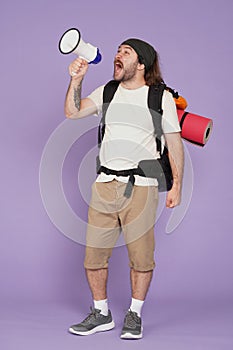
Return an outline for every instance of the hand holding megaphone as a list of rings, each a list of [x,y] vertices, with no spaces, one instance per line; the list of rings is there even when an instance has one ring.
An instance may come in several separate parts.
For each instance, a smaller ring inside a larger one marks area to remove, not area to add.
[[[69,72],[70,76],[76,80],[77,79],[83,79],[83,78],[86,73],[88,69],[88,63],[85,59],[78,57],[80,58],[76,58],[69,66]]]

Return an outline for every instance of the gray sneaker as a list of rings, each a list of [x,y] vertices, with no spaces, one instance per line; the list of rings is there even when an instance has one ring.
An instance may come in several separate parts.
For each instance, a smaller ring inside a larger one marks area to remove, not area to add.
[[[121,336],[119,336],[123,339],[138,339],[142,338],[142,332],[143,330],[142,323],[141,319],[136,312],[131,312],[133,311],[129,310],[126,315],[124,320],[124,324],[122,329]]]
[[[114,320],[113,322],[111,313],[110,309],[107,316],[105,316],[100,313],[102,311],[97,309],[91,308],[91,312],[81,323],[74,325],[73,325],[69,328],[69,332],[73,334],[82,335],[88,335],[93,334],[97,332],[105,331],[113,329],[115,325]]]

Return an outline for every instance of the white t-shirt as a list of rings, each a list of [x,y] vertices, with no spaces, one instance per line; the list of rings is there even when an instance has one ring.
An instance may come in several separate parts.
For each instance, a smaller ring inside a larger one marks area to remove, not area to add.
[[[147,100],[149,87],[145,85],[137,89],[125,89],[120,84],[109,106],[106,115],[106,124],[104,137],[102,141],[100,152],[100,159],[101,165],[114,170],[123,170],[136,168],[140,160],[147,159],[154,159],[159,158],[159,153],[157,152],[152,117],[148,108]],[[165,90],[162,99],[162,107],[163,111],[162,120],[162,128],[164,133],[180,132],[180,127],[176,110],[176,106],[172,94]],[[100,86],[88,96],[97,106],[98,114],[101,114],[103,101],[103,92],[104,86]],[[158,186],[157,179],[147,178],[135,175],[135,185],[144,186],[153,185]],[[114,175],[108,175],[101,173],[96,180],[98,182],[107,182],[116,179],[123,182],[128,182],[128,177],[118,177]]]

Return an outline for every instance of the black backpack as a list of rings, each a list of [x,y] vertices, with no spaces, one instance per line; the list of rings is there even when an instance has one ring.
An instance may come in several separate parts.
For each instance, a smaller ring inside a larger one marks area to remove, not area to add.
[[[163,112],[161,107],[162,97],[164,90],[167,89],[172,93],[174,98],[178,98],[178,93],[168,87],[163,83],[160,84],[149,86],[148,97],[148,107],[152,117],[154,128],[154,133],[158,152],[160,152],[160,159],[148,159],[140,161],[137,168],[117,171],[112,169],[107,168],[101,165],[99,157],[98,155],[96,161],[97,174],[103,173],[119,176],[129,176],[129,181],[124,195],[128,198],[131,194],[132,188],[135,180],[134,175],[138,175],[153,178],[157,178],[158,182],[158,188],[160,192],[168,191],[172,188],[173,182],[173,176],[168,154],[168,148],[165,146],[162,153],[161,150],[161,136],[163,135],[162,124],[162,114]],[[98,130],[98,146],[101,147],[101,144],[104,137],[105,129],[105,123],[106,113],[109,106],[119,85],[119,81],[111,80],[105,85],[103,93],[103,99],[102,116]]]

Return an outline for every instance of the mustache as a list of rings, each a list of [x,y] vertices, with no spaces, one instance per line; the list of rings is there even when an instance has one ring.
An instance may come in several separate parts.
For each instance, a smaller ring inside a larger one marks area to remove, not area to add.
[[[114,65],[118,65],[122,68],[123,68],[123,64],[119,59],[115,59],[114,61]]]

